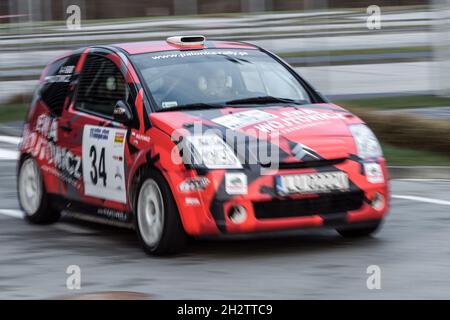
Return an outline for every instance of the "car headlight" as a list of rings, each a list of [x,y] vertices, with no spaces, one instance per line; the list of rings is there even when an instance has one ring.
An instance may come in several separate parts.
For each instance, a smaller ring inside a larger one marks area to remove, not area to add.
[[[359,157],[363,159],[372,158],[377,158],[383,156],[382,150],[377,138],[374,134],[366,125],[362,124],[358,124],[356,125],[350,125],[349,127],[354,139],[357,149]]]
[[[238,169],[242,168],[242,165],[229,145],[224,142],[222,138],[214,134],[208,134],[204,135],[197,135],[187,136],[186,140],[190,148],[189,164],[204,166],[210,169]]]

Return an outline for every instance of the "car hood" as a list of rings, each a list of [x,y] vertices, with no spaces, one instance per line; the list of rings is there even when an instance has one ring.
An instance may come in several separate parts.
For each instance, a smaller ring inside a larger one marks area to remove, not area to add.
[[[241,108],[208,109],[166,112],[153,113],[150,118],[153,125],[170,135],[177,136],[203,132],[209,128],[221,133],[224,138],[228,133],[271,141],[275,143],[288,154],[285,158],[289,162],[289,156],[293,156],[293,150],[298,144],[311,148],[325,158],[335,158],[346,157],[352,151],[348,144],[348,139],[352,135],[347,125],[361,122],[361,120],[341,107],[331,104],[316,104],[312,105],[302,105]]]

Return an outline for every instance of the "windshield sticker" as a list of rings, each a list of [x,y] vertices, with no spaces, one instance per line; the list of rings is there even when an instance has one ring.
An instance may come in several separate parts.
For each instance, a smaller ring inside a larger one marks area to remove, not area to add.
[[[151,58],[154,60],[177,58],[182,58],[196,56],[220,55],[237,56],[241,57],[243,56],[247,56],[249,52],[241,51],[233,51],[228,50],[224,51],[194,51],[175,53],[162,55],[154,56]]]
[[[213,119],[211,120],[214,122],[230,129],[236,129],[255,124],[259,122],[267,121],[278,117],[274,115],[260,110],[249,110],[244,112],[236,113],[232,114]]]
[[[162,104],[162,108],[169,108],[178,106],[178,105],[177,101],[163,101]]]

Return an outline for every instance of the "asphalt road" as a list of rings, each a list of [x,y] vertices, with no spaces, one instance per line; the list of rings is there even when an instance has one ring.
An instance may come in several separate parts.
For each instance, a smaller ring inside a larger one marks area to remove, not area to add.
[[[262,236],[255,239],[197,240],[182,255],[166,258],[148,257],[140,248],[133,231],[65,219],[53,225],[45,226],[33,226],[20,219],[15,189],[15,161],[2,160],[0,167],[0,299],[57,298],[71,298],[86,294],[123,291],[158,299],[176,298],[237,299],[249,298],[262,299],[350,299],[388,299],[397,298],[450,299],[450,181],[390,181],[394,197],[391,211],[383,228],[375,237],[363,240],[345,240],[332,231],[308,231]],[[66,270],[69,265],[78,265],[81,269],[81,290],[66,289]],[[381,271],[381,290],[370,290],[366,288],[367,268],[371,265],[378,265]]]

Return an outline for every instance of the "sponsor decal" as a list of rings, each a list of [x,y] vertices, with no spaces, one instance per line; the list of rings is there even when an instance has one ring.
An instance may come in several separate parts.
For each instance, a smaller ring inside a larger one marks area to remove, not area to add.
[[[90,129],[89,134],[90,138],[96,139],[99,140],[108,140],[109,134],[109,129],[98,127],[94,127]]]
[[[61,67],[58,73],[61,74],[72,74],[75,69],[75,66],[73,65],[69,66],[65,66]]]
[[[45,76],[45,81],[49,82],[50,83],[66,83],[70,82],[75,66],[71,65],[73,66],[64,66],[60,68],[57,75],[49,76]]]
[[[141,140],[145,142],[150,142],[150,138],[149,136],[138,133],[137,133],[133,131],[131,134],[132,134],[132,136],[138,140]]]
[[[226,173],[225,180],[225,185],[226,193],[230,195],[239,195],[246,194],[248,193],[247,176],[243,173],[233,173],[229,172],[231,173]]]
[[[122,144],[124,141],[125,134],[122,132],[117,132],[115,135],[114,139],[114,143],[117,144]]]
[[[205,177],[195,177],[197,178],[193,178],[187,179],[180,184],[179,187],[180,191],[185,192],[192,192],[206,189],[206,188],[209,184],[209,179]]]
[[[70,82],[71,76],[72,75],[56,75],[52,76],[46,76],[45,79],[48,83],[66,83]]]
[[[259,110],[250,110],[223,116],[211,120],[214,122],[230,129],[236,129],[244,127],[258,123],[264,121],[272,119],[277,118],[277,116],[270,113]]]
[[[64,171],[62,171],[62,172],[55,168],[47,165],[43,165],[41,168],[42,171],[51,174],[56,177],[63,182],[72,185],[75,189],[79,189],[81,185],[79,178],[75,178],[68,173]]]
[[[368,181],[371,183],[375,184],[380,183],[384,183],[385,180],[381,166],[377,163],[364,163],[364,170]]]
[[[46,114],[41,114],[36,121],[35,130],[38,133],[49,140],[50,140],[56,143],[58,138],[57,135],[58,122],[56,118],[52,118]]]
[[[104,217],[108,219],[115,220],[122,222],[127,222],[129,219],[129,215],[126,213],[121,211],[113,210],[115,209],[103,208],[99,208],[97,211],[97,215]]]
[[[284,111],[280,113],[278,119],[265,121],[254,126],[257,129],[262,132],[269,133],[285,134],[290,132],[325,124],[326,123],[332,120],[340,119],[344,119],[344,115],[339,113],[318,111],[306,109],[307,110],[300,110]]]
[[[193,205],[197,206],[200,205],[200,200],[198,198],[192,197],[189,197],[185,198],[185,204],[188,205]]]
[[[73,153],[68,149],[57,144],[58,138],[57,133],[58,123],[57,119],[51,117],[45,114],[41,114],[38,118],[33,132],[29,132],[24,135],[24,141],[22,142],[22,146],[26,151],[31,153],[33,157],[46,162],[42,169],[43,170],[56,176],[63,181],[78,187],[77,180],[81,178],[81,158]]]
[[[206,51],[200,50],[202,51],[188,51],[177,53],[169,54],[154,56],[152,58],[153,60],[170,59],[183,58],[197,56],[221,55],[234,56],[247,56],[248,54],[247,52],[243,51],[222,50],[212,51]]]

